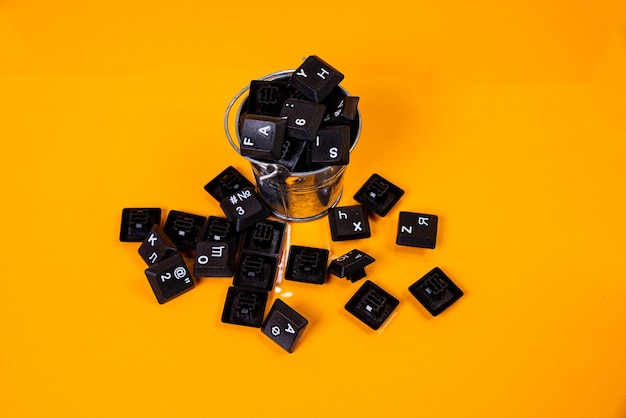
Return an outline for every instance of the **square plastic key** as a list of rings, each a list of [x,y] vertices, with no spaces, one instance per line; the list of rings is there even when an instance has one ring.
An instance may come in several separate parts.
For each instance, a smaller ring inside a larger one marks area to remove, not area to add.
[[[238,244],[240,236],[235,230],[234,226],[227,218],[215,216],[209,216],[202,228],[200,235],[199,241],[220,242],[227,242],[232,241]]]
[[[281,154],[283,141],[285,136],[287,121],[285,118],[248,114],[244,118],[241,130],[240,153],[243,156],[250,157],[256,159],[275,160],[279,158]]]
[[[263,254],[246,252],[241,252],[234,276],[233,285],[258,289],[267,291],[271,290],[274,284],[278,262],[277,257]]]
[[[294,71],[289,80],[289,85],[297,90],[310,100],[319,103],[336,87],[340,84],[344,77],[344,75],[319,57],[312,55],[305,59],[301,65]]]
[[[138,250],[140,256],[147,264],[149,266],[156,264],[167,258],[171,257],[177,253],[177,247],[158,224],[154,224],[140,246]]]
[[[227,195],[220,203],[221,207],[229,221],[233,223],[237,232],[239,232],[267,218],[270,214],[269,210],[252,188],[245,188]]]
[[[331,125],[342,124],[348,124],[356,118],[358,107],[359,97],[355,96],[346,96],[335,101],[327,106],[326,113],[323,119],[323,124]]]
[[[436,316],[445,310],[453,303],[463,296],[463,292],[440,268],[436,267],[408,288],[410,292],[428,311],[431,315]]]
[[[123,242],[139,242],[143,241],[154,224],[160,224],[161,220],[161,208],[124,208],[122,211],[122,216],[119,240]]]
[[[354,196],[355,200],[379,216],[384,217],[399,200],[404,194],[403,190],[378,174],[372,174],[366,182],[357,192]]]
[[[280,156],[275,162],[285,167],[291,172],[295,171],[296,166],[305,152],[308,141],[287,137],[284,139]],[[306,157],[301,159],[306,160]]]
[[[238,170],[231,166],[230,165],[205,185],[204,188],[213,198],[220,202],[230,194],[247,187],[254,189],[255,185],[251,182],[242,174]]]
[[[309,321],[280,299],[276,299],[273,304],[262,326],[262,332],[273,341],[288,352],[292,353],[301,337]]]
[[[367,280],[345,306],[345,309],[371,328],[375,330],[379,329],[380,327],[395,309],[399,305],[399,300],[394,297],[371,281]]]
[[[152,266],[145,270],[145,274],[159,303],[162,304],[183,293],[193,288],[195,285],[194,279],[189,272],[182,255],[179,253]]]
[[[304,246],[292,245],[289,250],[288,260],[286,266],[285,279],[295,281],[317,284],[324,284],[326,278],[327,266],[329,251],[325,249]]]
[[[418,247],[423,248],[434,249],[436,245],[438,222],[438,216],[411,212],[400,212],[396,240],[397,245]]]
[[[196,245],[194,260],[194,276],[199,277],[233,277],[235,269],[235,262],[237,251],[237,242],[233,240],[221,242],[199,241]]]
[[[190,251],[194,250],[204,224],[207,217],[175,210],[171,210],[166,219],[163,230],[181,252]]]
[[[277,257],[281,256],[286,226],[285,222],[269,220],[266,219],[245,230],[243,233],[241,250],[257,252]]]
[[[369,238],[371,235],[367,213],[364,207],[360,205],[353,205],[331,208],[328,211],[328,216],[332,241],[338,241],[365,238]]]
[[[325,105],[315,103],[308,101],[296,99],[287,99],[284,103],[279,117],[287,117],[286,131],[288,136],[302,140],[313,141],[320,126],[325,113]]]
[[[262,324],[268,297],[268,293],[264,291],[260,291],[232,286],[228,288],[225,304],[221,319],[222,322],[238,325],[260,328]]]
[[[278,80],[253,80],[250,84],[248,97],[247,110],[248,114],[256,114],[270,116],[278,116],[284,102],[289,96],[289,89],[286,81]]]
[[[365,267],[375,261],[375,259],[367,254],[357,249],[354,249],[349,252],[331,261],[328,270],[329,273],[341,278],[347,277],[351,282],[355,282],[365,277],[366,276]]]
[[[315,140],[310,144],[309,159],[309,164],[336,165],[348,165],[350,156],[350,130],[349,126],[341,125],[343,126],[332,126],[319,129]]]

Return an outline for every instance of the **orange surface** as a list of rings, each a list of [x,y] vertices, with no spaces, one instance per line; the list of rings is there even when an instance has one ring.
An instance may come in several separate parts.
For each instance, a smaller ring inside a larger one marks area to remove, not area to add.
[[[3,417],[280,416],[535,417],[626,417],[626,304],[625,212],[626,104],[626,7],[622,1],[386,2],[291,3],[280,6],[245,0],[234,2],[46,2],[4,0],[0,2],[0,155],[3,301],[0,305],[0,403]],[[227,102],[251,79],[299,64],[301,57],[317,54],[346,74],[343,86],[362,100],[363,132],[345,176],[343,205],[374,171],[405,188],[406,194],[388,216],[371,220],[372,239],[332,243],[326,219],[290,225],[289,243],[327,247],[334,257],[356,246],[378,260],[368,268],[368,277],[401,300],[393,318],[375,333],[342,309],[359,285],[331,276],[323,287],[285,281],[271,297],[281,296],[311,322],[294,354],[288,354],[255,329],[219,322],[229,279],[202,279],[195,289],[164,305],[157,304],[143,273],[144,263],[136,254],[138,244],[118,242],[122,207],[154,206],[206,215],[221,215],[218,204],[203,189],[203,185],[229,164],[250,176],[249,166],[227,143],[221,122]],[[438,265],[465,291],[465,296],[438,317],[432,317],[409,295],[407,286]],[[425,250],[395,246],[395,230],[399,210],[438,214],[440,221],[437,249]]]

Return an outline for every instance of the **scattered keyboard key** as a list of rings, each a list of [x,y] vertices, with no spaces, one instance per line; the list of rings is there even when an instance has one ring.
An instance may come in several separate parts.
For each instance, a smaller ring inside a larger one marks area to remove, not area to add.
[[[281,256],[286,226],[285,222],[269,220],[266,219],[243,231],[242,246],[241,251],[253,251],[277,257]]]
[[[155,265],[165,259],[171,257],[176,254],[178,250],[176,246],[163,230],[158,224],[154,224],[140,246],[138,250],[140,256],[147,264],[149,266]]]
[[[235,260],[237,252],[237,242],[233,240],[221,242],[199,241],[196,245],[194,260],[194,276],[199,277],[233,277],[235,269]]]
[[[214,216],[209,216],[202,228],[200,235],[199,241],[220,242],[226,242],[233,241],[238,244],[240,236],[235,230],[234,226],[227,218]]]
[[[367,280],[349,301],[345,306],[345,309],[371,328],[376,330],[380,327],[399,304],[399,300],[394,297],[371,281]]]
[[[350,151],[350,130],[349,126],[344,125],[321,128],[317,133],[316,139],[310,144],[309,161],[311,165],[319,164],[324,165],[346,165],[349,163]]]
[[[280,113],[280,117],[287,117],[286,131],[288,136],[298,139],[312,141],[316,138],[316,134],[321,124],[325,111],[324,105],[303,100],[293,99],[287,99],[284,103],[283,107]]]
[[[375,261],[375,259],[367,254],[357,249],[354,249],[349,252],[331,261],[327,272],[341,278],[345,277],[352,282],[358,281],[366,276],[365,267]]]
[[[292,354],[305,329],[309,321],[280,299],[276,299],[273,304],[265,320],[262,325],[262,332],[281,347]]]
[[[183,252],[195,250],[196,243],[198,240],[203,226],[207,217],[175,210],[171,210],[166,219],[163,230],[176,246],[178,250]]]
[[[258,289],[268,291],[272,289],[274,284],[278,263],[278,257],[256,253],[241,252],[234,276],[233,285],[243,287]]]
[[[378,174],[373,174],[361,188],[357,192],[354,196],[355,200],[379,216],[384,217],[399,200],[403,196],[404,191]]]
[[[119,240],[122,242],[142,242],[146,237],[152,226],[152,225],[156,224],[160,225],[161,221],[161,208],[124,208],[122,211],[122,217]]]
[[[270,211],[255,192],[250,188],[244,188],[229,195],[220,202],[221,207],[229,221],[233,223],[237,232],[239,232],[265,219],[270,215]]]
[[[229,195],[242,189],[247,187],[253,189],[255,188],[254,184],[251,182],[242,174],[238,170],[231,166],[229,166],[220,173],[203,187],[209,194],[219,202],[220,202]]]
[[[369,238],[371,235],[367,213],[364,207],[360,205],[336,207],[328,209],[328,216],[332,241],[338,241],[365,238]]]
[[[225,304],[221,319],[222,322],[238,325],[260,328],[262,324],[268,297],[268,292],[248,289],[232,286],[228,288]]]
[[[400,212],[396,240],[397,245],[434,249],[436,245],[438,222],[438,217],[435,215],[424,214],[411,212]]]
[[[442,312],[464,295],[462,291],[440,268],[436,267],[409,287],[410,292],[428,311],[431,315],[436,316]]]
[[[274,160],[280,157],[287,124],[287,120],[284,118],[249,114],[244,117],[241,130],[240,155],[257,159],[265,159]]]
[[[183,256],[178,252],[175,256],[169,257],[145,270],[145,274],[156,297],[158,302],[162,304],[183,293],[193,288],[195,285],[194,279],[190,274],[184,260]]]
[[[322,102],[331,91],[340,84],[344,77],[344,75],[319,57],[312,55],[305,59],[301,65],[294,71],[289,80],[289,85],[297,90],[310,100],[318,103]]]
[[[324,284],[326,280],[327,266],[329,250],[325,249],[295,245],[291,245],[289,251],[285,274],[285,279],[295,281],[317,284]]]

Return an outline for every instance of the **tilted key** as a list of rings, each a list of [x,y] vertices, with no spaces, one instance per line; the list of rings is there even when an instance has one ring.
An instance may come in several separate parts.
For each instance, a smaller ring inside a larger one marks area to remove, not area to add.
[[[183,293],[191,289],[195,286],[195,282],[193,278],[190,274],[182,255],[179,253],[152,266],[145,270],[145,274],[156,297],[158,302],[162,304]]]
[[[256,193],[250,188],[245,188],[227,196],[219,203],[229,221],[233,223],[237,232],[241,231],[268,217],[271,214],[269,210]]]
[[[357,192],[354,196],[355,200],[366,207],[371,211],[383,218],[399,200],[403,196],[404,191],[378,174],[373,174]]]
[[[365,267],[375,261],[375,259],[367,254],[357,249],[354,249],[349,252],[331,261],[328,270],[329,273],[341,278],[347,277],[351,282],[355,282],[365,277],[366,276]]]
[[[254,184],[250,181],[242,174],[238,170],[231,166],[229,166],[206,184],[203,188],[214,198],[220,202],[228,195],[244,188],[247,187],[254,189]]]
[[[293,352],[305,329],[309,321],[280,299],[276,299],[269,312],[261,328],[262,332],[281,347],[289,352]]]
[[[463,292],[439,267],[435,267],[429,272],[409,287],[410,293],[427,309],[430,314],[434,316],[438,315],[463,296]]]
[[[289,80],[289,85],[297,90],[310,100],[319,103],[336,87],[340,84],[344,77],[344,75],[319,57],[312,55],[305,59],[301,65],[294,71]]]
[[[320,126],[325,112],[325,105],[314,103],[309,101],[294,99],[287,99],[284,103],[279,117],[287,117],[286,131],[288,136],[302,140],[313,141]]]
[[[333,125],[340,124],[348,124],[354,120],[357,116],[359,97],[355,96],[347,96],[341,98],[338,100],[327,106],[325,115],[323,119],[323,124]]]
[[[241,131],[240,151],[241,155],[257,159],[274,160],[280,157],[287,123],[287,119],[285,118],[264,116],[260,115],[245,115]]]
[[[371,328],[377,330],[387,319],[399,304],[399,300],[387,292],[371,281],[367,280],[349,301],[345,306],[345,309]]]
[[[289,89],[286,81],[278,80],[253,80],[250,84],[248,97],[247,110],[248,114],[255,114],[269,116],[278,116],[284,102],[289,96]]]
[[[138,250],[140,257],[150,266],[156,264],[163,260],[177,254],[177,247],[158,224],[154,224],[150,230]]]
[[[350,151],[350,127],[343,125],[341,126],[334,126],[320,129],[317,133],[316,139],[310,145],[309,160],[310,164],[337,165],[346,165],[349,163]]]

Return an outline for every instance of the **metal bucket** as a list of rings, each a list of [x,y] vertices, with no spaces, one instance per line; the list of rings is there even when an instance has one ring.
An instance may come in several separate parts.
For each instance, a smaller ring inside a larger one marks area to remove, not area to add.
[[[260,197],[264,200],[275,216],[288,221],[304,221],[316,219],[325,215],[329,208],[334,207],[340,200],[343,188],[342,178],[347,165],[327,166],[315,170],[303,172],[291,172],[285,167],[279,164],[259,161],[249,157],[245,157],[251,164],[251,168],[256,181]],[[226,135],[232,147],[240,154],[239,145],[240,141],[239,122],[242,112],[245,108],[248,92],[250,85],[239,91],[227,106],[224,118],[224,127]],[[361,120],[359,110],[351,128],[351,140],[350,153],[358,142],[361,130]],[[288,79],[294,70],[287,70],[273,73],[260,78],[259,80],[269,80]],[[345,89],[341,88],[345,96],[350,95]],[[233,116],[233,110],[236,106],[237,110]],[[233,140],[233,131],[237,140]]]

